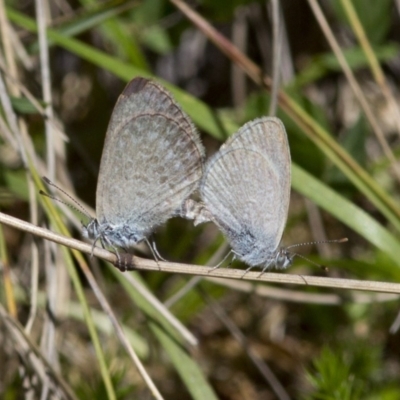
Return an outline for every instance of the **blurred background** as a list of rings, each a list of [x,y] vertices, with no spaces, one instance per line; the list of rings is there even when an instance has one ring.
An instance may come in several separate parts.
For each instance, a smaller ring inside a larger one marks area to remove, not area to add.
[[[47,175],[94,214],[98,170],[108,121],[117,98],[128,81],[137,75],[153,78],[167,87],[197,126],[209,157],[244,123],[259,116],[276,115],[284,121],[290,144],[293,166],[292,196],[283,245],[349,237],[348,243],[304,246],[295,249],[312,262],[298,257],[286,273],[389,282],[400,282],[400,208],[399,204],[400,104],[400,2],[395,0],[269,1],[233,0],[210,1],[148,0],[138,1],[0,0],[0,206],[3,213],[61,233],[59,215],[73,237],[80,238],[80,220],[87,224],[88,219],[57,203],[49,203],[40,198],[38,176]],[[112,266],[94,258],[76,259],[66,249],[5,225],[0,225],[0,250],[2,277],[0,289],[0,397],[7,399],[33,398],[126,399],[150,399],[150,391],[126,352],[106,310],[82,265],[88,264],[101,291],[161,395],[167,399],[400,399],[400,356],[398,324],[399,295],[223,280],[153,272],[120,273]],[[154,234],[158,250],[169,261],[215,266],[229,249],[217,228],[210,223],[194,227],[190,221],[174,218]],[[152,258],[145,246],[139,246],[136,255]],[[330,267],[326,272],[312,263]],[[232,267],[245,268],[237,260]]]

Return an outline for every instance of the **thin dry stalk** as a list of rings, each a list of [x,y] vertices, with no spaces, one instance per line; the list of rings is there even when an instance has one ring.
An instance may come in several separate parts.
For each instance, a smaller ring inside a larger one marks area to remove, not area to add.
[[[154,261],[131,256],[131,262],[129,266],[129,270],[143,270],[173,273],[179,273],[189,275],[198,275],[210,277],[234,279],[241,280],[250,280],[260,282],[269,282],[321,287],[329,288],[353,290],[361,290],[374,292],[391,293],[400,294],[400,284],[387,282],[373,281],[363,281],[359,280],[297,275],[279,273],[265,272],[261,276],[259,272],[249,272],[243,276],[243,270],[225,269],[218,269],[194,265],[168,262]],[[82,252],[88,254],[92,254],[92,245],[77,240],[70,237],[63,236],[45,229],[35,226],[29,223],[0,212],[0,223],[8,225],[43,238]],[[116,265],[120,262],[115,254],[101,248],[95,247],[93,250],[93,255],[111,263]],[[96,287],[98,287],[92,275],[93,282]]]

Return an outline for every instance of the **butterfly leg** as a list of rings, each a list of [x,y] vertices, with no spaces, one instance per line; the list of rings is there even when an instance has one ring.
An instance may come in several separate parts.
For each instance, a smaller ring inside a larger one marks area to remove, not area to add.
[[[211,268],[209,272],[211,272],[220,267],[230,255],[230,254],[234,252],[230,251],[229,251],[219,263],[215,266]],[[236,257],[234,254],[233,257],[229,264],[227,268],[229,268],[233,262],[236,258]]]
[[[263,266],[261,273],[256,277],[259,278],[267,271],[267,270],[271,265],[273,261],[269,261],[271,262],[266,263],[264,267]]]
[[[101,244],[104,249],[107,249],[107,247],[111,247],[112,251],[112,253],[116,256],[117,260],[114,264],[121,272],[125,272],[128,268],[128,264],[126,260],[124,262],[122,259],[117,247],[112,244],[107,238],[102,236],[99,236],[99,237]]]
[[[94,253],[94,249],[96,246],[97,241],[100,240],[101,244],[102,244],[103,248],[105,248],[104,246],[103,239],[101,235],[98,235],[94,241],[92,245],[91,252],[91,253],[90,257],[92,258],[94,254],[92,253]]]
[[[162,258],[158,252],[157,248],[156,248],[154,240],[153,239],[151,244],[146,237],[144,239],[152,254],[154,259],[157,264],[159,270],[161,270],[161,268],[158,262],[158,260],[167,261],[163,258]]]
[[[246,269],[241,277],[242,280],[246,274],[252,269],[256,266],[251,266]]]

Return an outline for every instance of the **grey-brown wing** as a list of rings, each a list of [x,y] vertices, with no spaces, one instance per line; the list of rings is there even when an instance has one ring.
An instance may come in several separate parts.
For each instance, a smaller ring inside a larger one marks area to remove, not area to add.
[[[290,190],[291,172],[291,160],[289,146],[285,127],[280,119],[273,117],[265,117],[253,120],[243,125],[235,134],[231,136],[221,148],[221,150],[229,150],[237,148],[244,148],[259,151],[269,159],[279,175],[283,185]]]
[[[100,223],[107,222],[115,224],[135,225],[139,231],[148,231],[167,220],[181,204],[196,188],[202,175],[204,151],[196,130],[190,120],[164,88],[154,82],[141,78],[136,78],[128,84],[115,106],[108,128],[100,168],[96,199],[96,211]]]
[[[287,215],[290,201],[291,175],[291,159],[289,146],[285,128],[281,120],[275,117],[263,117],[248,122],[245,124],[221,146],[220,151],[227,151],[239,148],[243,148],[261,152],[270,162],[270,166],[274,169],[274,173],[277,177],[280,186],[284,192],[282,195],[283,204],[286,208],[285,215]]]
[[[221,149],[247,148],[259,151],[265,154],[283,154],[287,152],[288,146],[287,136],[285,128],[281,120],[275,117],[262,117],[248,122],[241,127],[236,133],[229,137],[227,141],[221,147]]]
[[[200,188],[201,196],[208,209],[223,232],[228,238],[234,251],[239,255],[255,252],[255,248],[262,248],[267,252],[273,252],[279,245],[287,217],[287,207],[289,200],[287,196],[287,179],[282,182],[280,172],[276,167],[262,152],[244,148],[230,149],[225,147],[213,157],[208,164]],[[254,259],[252,263],[257,266],[260,260]]]

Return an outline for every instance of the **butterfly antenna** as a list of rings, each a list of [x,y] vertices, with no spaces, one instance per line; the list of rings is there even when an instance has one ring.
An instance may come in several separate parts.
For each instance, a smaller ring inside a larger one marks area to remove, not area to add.
[[[297,253],[292,253],[292,255],[303,259],[312,264],[320,268],[324,271],[326,272],[330,270],[329,269],[327,266],[320,264],[317,263],[302,255]]]
[[[86,217],[91,218],[90,213],[76,200],[64,190],[62,189],[52,182],[46,177],[42,177],[42,178],[46,184],[55,188],[69,198],[71,202],[72,202],[77,206],[75,206],[60,199],[45,192],[41,190],[38,190],[40,194],[47,197],[51,199],[59,202],[63,204],[80,213]]]
[[[296,244],[286,247],[286,249],[303,246],[310,245],[318,244],[331,243],[343,243],[348,242],[348,238],[345,237],[345,238],[338,239],[328,240],[317,241],[307,242]]]
[[[325,243],[344,243],[348,241],[348,238],[342,238],[340,239],[326,240],[309,242],[301,243],[289,246],[286,249],[308,245],[320,244]],[[327,266],[316,263],[304,256],[300,254],[296,253],[292,253],[293,255],[301,258],[320,268],[325,271],[329,271]]]

